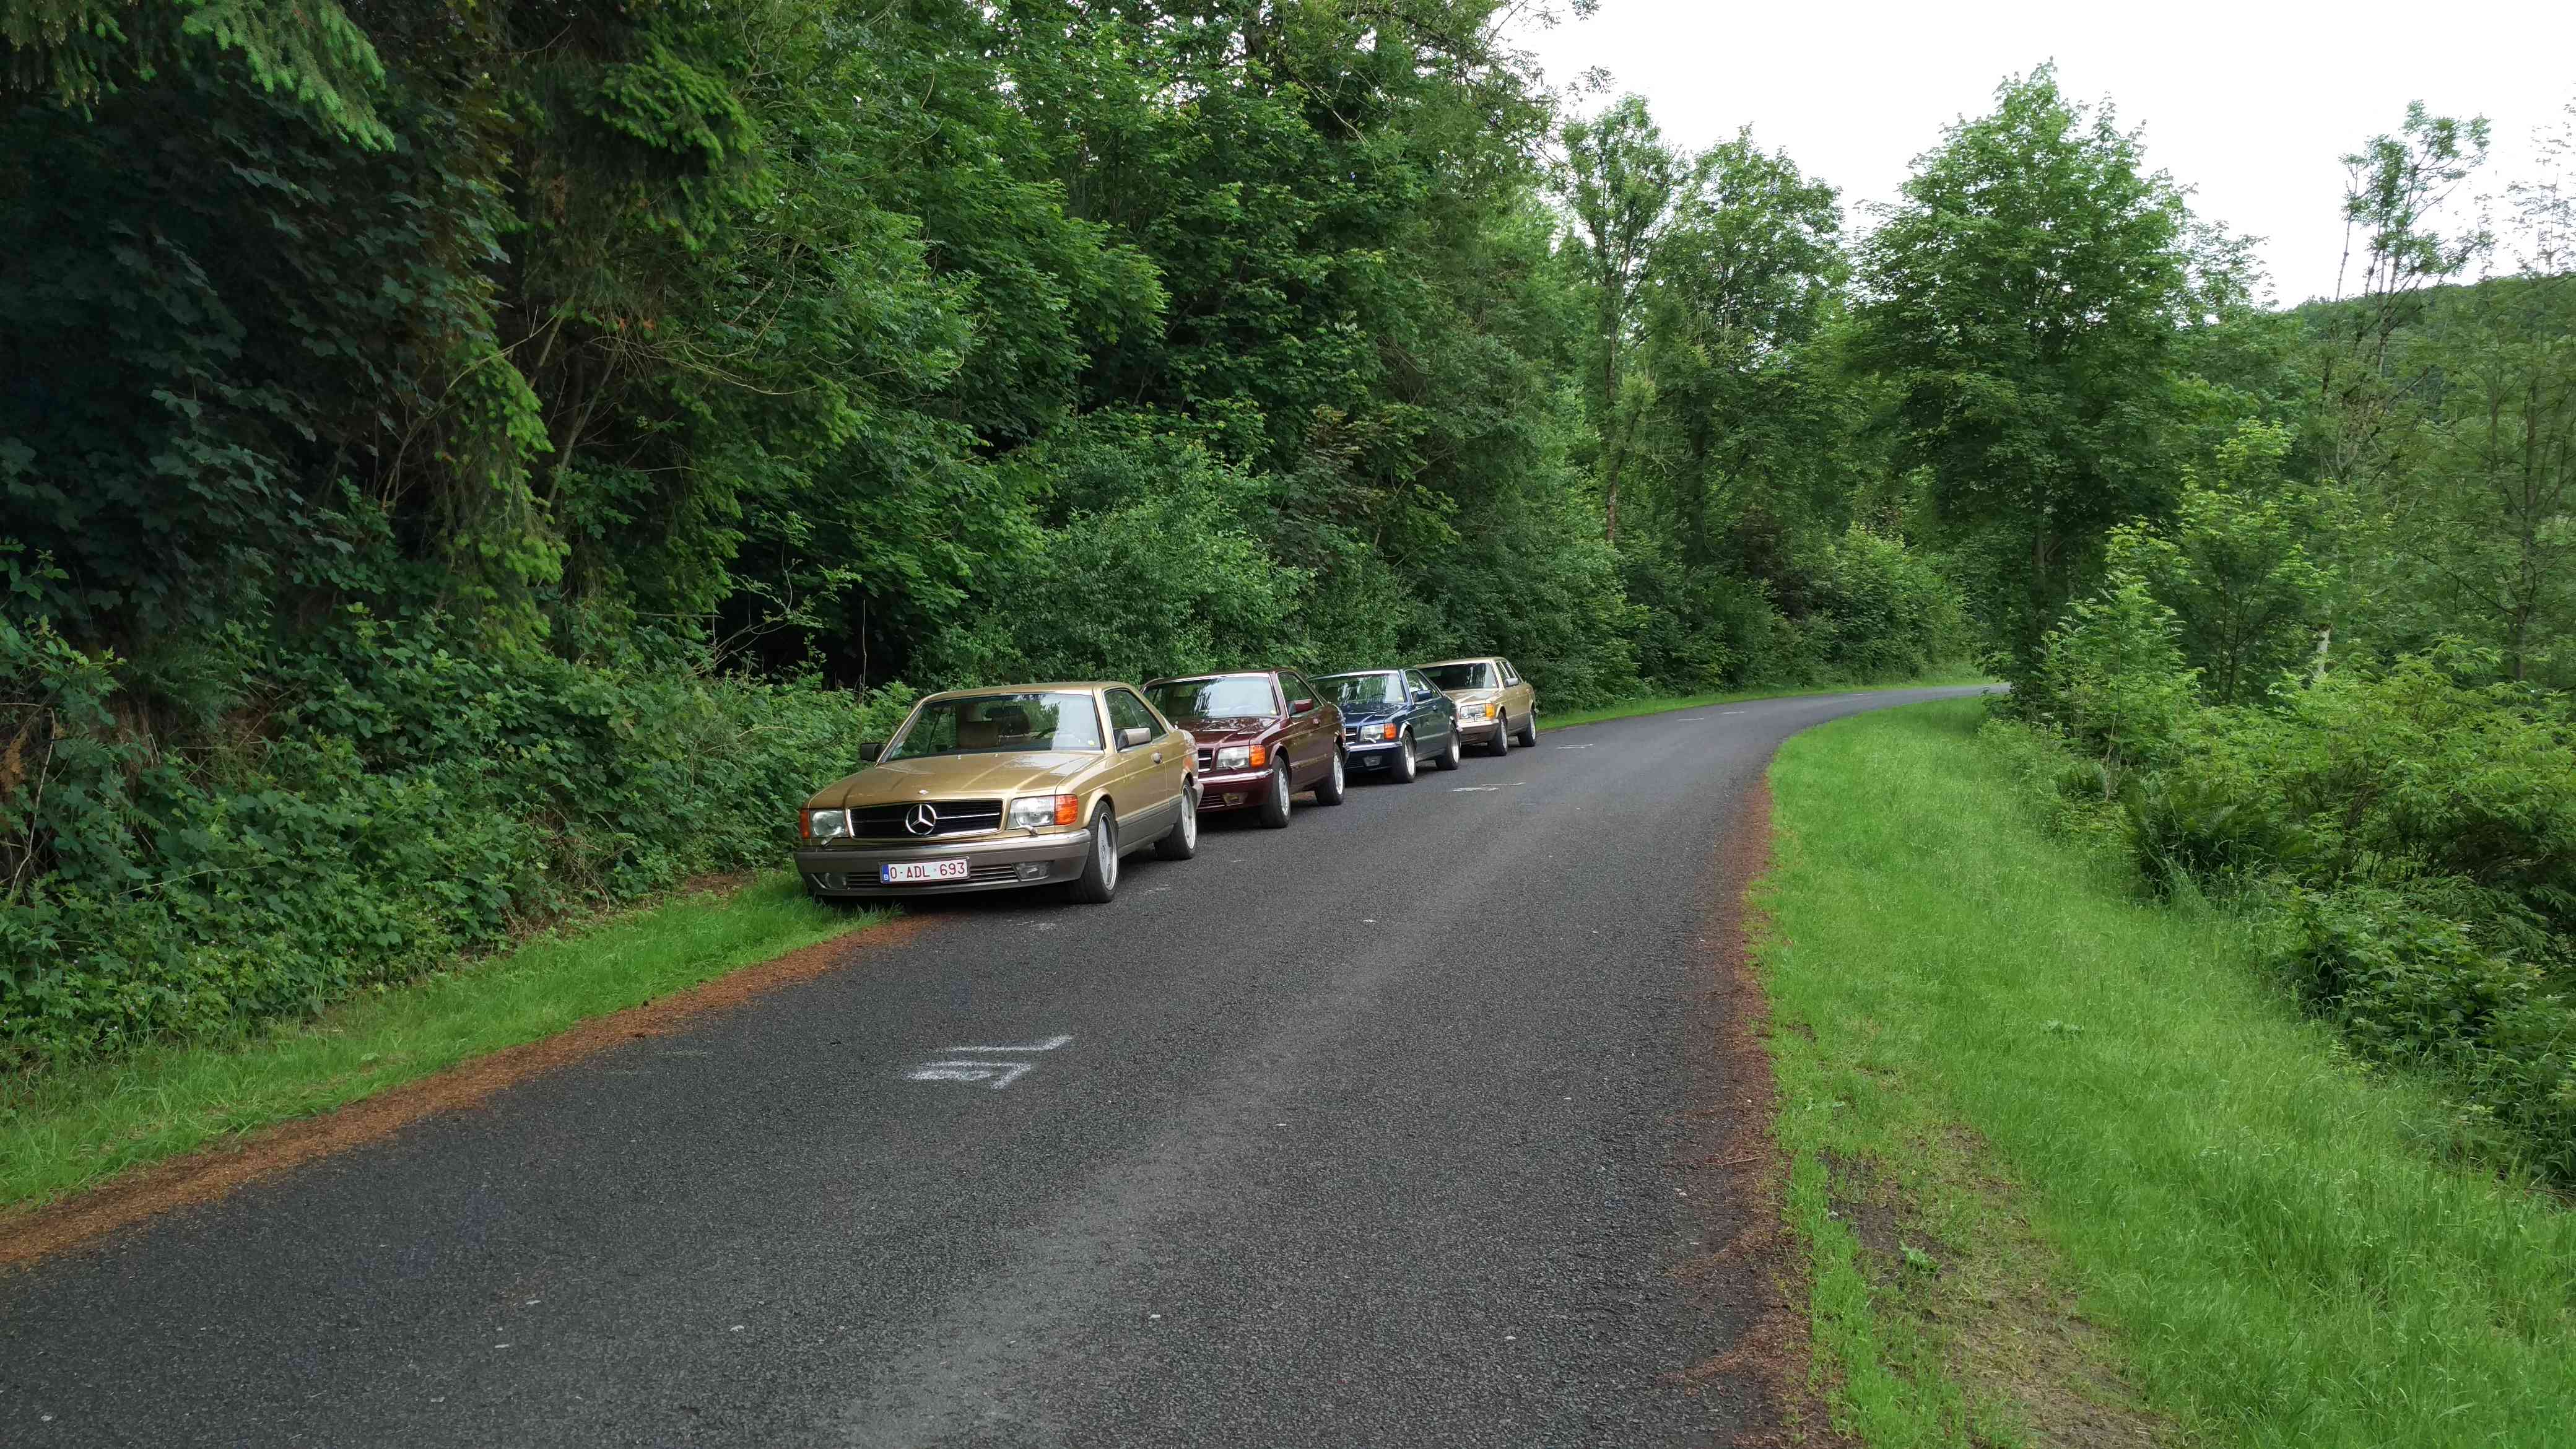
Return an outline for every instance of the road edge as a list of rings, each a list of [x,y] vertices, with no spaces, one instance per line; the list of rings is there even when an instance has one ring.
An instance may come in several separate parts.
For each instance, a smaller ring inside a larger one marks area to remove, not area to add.
[[[1749,1322],[1728,1349],[1680,1375],[1691,1388],[1714,1388],[1743,1399],[1753,1422],[1732,1437],[1739,1449],[1851,1445],[1831,1427],[1830,1410],[1815,1390],[1808,1268],[1785,1212],[1791,1162],[1776,1137],[1780,1105],[1769,1046],[1770,1008],[1755,952],[1764,921],[1752,891],[1772,863],[1771,798],[1767,764],[1748,786],[1715,854],[1711,913],[1702,945],[1708,968],[1705,991],[1692,1013],[1691,1034],[1702,1054],[1694,1105],[1685,1110],[1691,1190],[1722,1208],[1712,1215],[1726,1239],[1683,1269],[1699,1291],[1714,1301],[1737,1305]]]

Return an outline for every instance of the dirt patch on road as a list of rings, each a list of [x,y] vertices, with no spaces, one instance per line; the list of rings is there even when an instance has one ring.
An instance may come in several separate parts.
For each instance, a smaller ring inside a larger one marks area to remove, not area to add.
[[[1744,1324],[1731,1347],[1681,1376],[1695,1391],[1736,1400],[1740,1428],[1731,1442],[1746,1449],[1851,1444],[1831,1429],[1829,1415],[1810,1383],[1809,1288],[1804,1260],[1782,1214],[1790,1166],[1773,1133],[1779,1102],[1766,1040],[1770,1009],[1752,955],[1759,919],[1747,901],[1748,888],[1769,867],[1771,801],[1766,781],[1747,789],[1738,818],[1729,823],[1715,867],[1715,901],[1701,945],[1708,967],[1705,994],[1692,1013],[1692,1039],[1708,1048],[1705,1059],[1694,1064],[1694,1100],[1683,1135],[1693,1159],[1683,1164],[1688,1193],[1707,1205],[1713,1247],[1683,1269],[1717,1312]]]
[[[905,944],[929,925],[922,918],[900,917],[569,1028],[552,1037],[501,1050],[325,1113],[275,1126],[128,1174],[92,1190],[0,1221],[0,1269],[21,1267],[173,1209],[213,1202],[256,1179],[386,1138],[405,1126],[433,1115],[477,1106],[502,1090],[634,1040],[670,1035],[711,1014],[730,1010],[775,989],[813,978],[848,963],[855,954]]]

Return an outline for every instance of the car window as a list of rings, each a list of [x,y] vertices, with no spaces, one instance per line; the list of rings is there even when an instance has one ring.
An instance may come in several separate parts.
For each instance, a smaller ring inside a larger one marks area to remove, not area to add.
[[[1445,691],[1488,689],[1497,687],[1492,666],[1481,660],[1468,662],[1428,666],[1423,671],[1437,687]]]
[[[1326,676],[1315,682],[1327,690],[1338,705],[1346,709],[1399,704],[1403,702],[1407,685],[1403,677],[1392,673],[1373,671]]]
[[[1162,734],[1162,727],[1143,701],[1125,689],[1112,689],[1106,694],[1113,728],[1121,731],[1132,728],[1144,728],[1154,735]]]
[[[883,762],[959,753],[1042,751],[1097,751],[1104,748],[1099,713],[1090,694],[1049,691],[977,696],[930,701],[922,706],[882,755]]]
[[[1292,705],[1298,698],[1321,701],[1323,697],[1313,685],[1294,672],[1282,670],[1278,677],[1282,696]]]
[[[1410,689],[1420,693],[1439,694],[1438,688],[1417,669],[1406,673],[1405,678]]]
[[[1505,660],[1501,662],[1502,671],[1507,684],[1516,686],[1521,683],[1521,679],[1515,668],[1510,661]]]
[[[1150,686],[1147,697],[1166,716],[1175,720],[1277,717],[1283,710],[1269,678],[1258,674],[1169,680]]]

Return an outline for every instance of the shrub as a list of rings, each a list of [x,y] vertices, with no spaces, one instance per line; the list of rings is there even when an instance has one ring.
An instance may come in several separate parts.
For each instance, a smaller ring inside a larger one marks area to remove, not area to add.
[[[0,1056],[61,1058],[94,1054],[152,1035],[213,1033],[316,1008],[353,990],[414,975],[564,910],[631,899],[695,874],[776,859],[792,844],[795,804],[854,757],[854,745],[905,702],[899,689],[864,701],[808,683],[762,683],[699,672],[677,658],[602,664],[465,646],[439,618],[397,629],[357,615],[316,650],[268,675],[279,693],[266,720],[237,719],[230,744],[186,755],[114,710],[121,660],[74,651],[44,627],[0,626],[0,862],[9,872],[0,912]]]

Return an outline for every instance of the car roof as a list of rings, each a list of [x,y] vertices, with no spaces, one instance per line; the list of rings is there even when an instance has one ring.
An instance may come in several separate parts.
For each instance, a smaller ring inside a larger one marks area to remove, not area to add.
[[[1114,682],[1092,681],[1054,681],[1020,684],[1007,684],[972,687],[938,692],[924,697],[924,701],[1008,694],[1050,692],[1094,692],[1111,688],[1130,687]]]
[[[1148,685],[1165,683],[1240,677],[1273,677],[1281,671],[1268,669],[1249,669],[1200,672],[1168,676],[1157,676],[1148,681]]]
[[[1367,674],[1399,674],[1410,668],[1419,666],[1385,666],[1336,671],[1314,677],[1321,678],[1336,678]]]
[[[1453,664],[1486,663],[1501,663],[1500,656],[1469,656],[1452,659],[1427,662],[1413,667],[1425,669],[1443,667]]]

